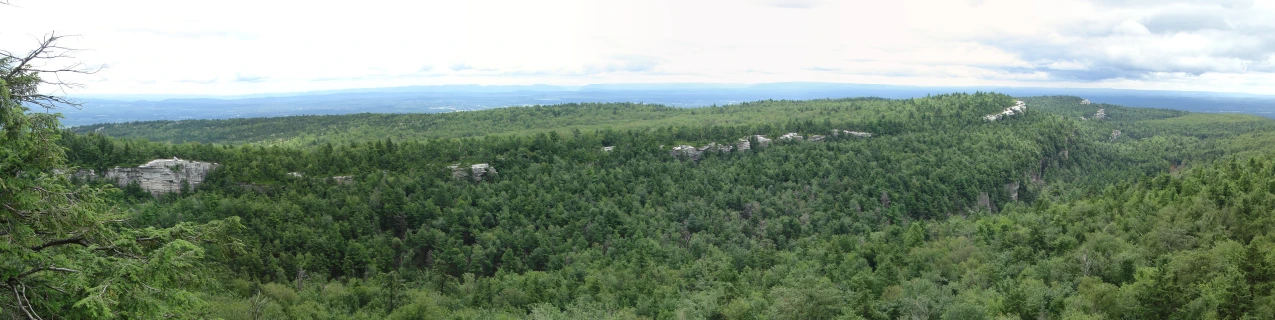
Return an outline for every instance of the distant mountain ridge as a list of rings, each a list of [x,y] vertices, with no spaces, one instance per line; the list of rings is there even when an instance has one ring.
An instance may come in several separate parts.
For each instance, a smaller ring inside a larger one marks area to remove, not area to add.
[[[622,102],[651,103],[679,107],[697,107],[763,100],[801,100],[871,96],[886,98],[913,98],[953,92],[995,91],[1017,96],[1067,95],[1084,97],[1096,103],[1108,103],[1142,107],[1168,108],[1197,112],[1252,114],[1275,118],[1275,96],[1231,93],[1105,89],[1006,87],[936,87],[804,82],[753,84],[673,83],[629,84],[596,84],[580,86],[536,85],[452,85],[349,89],[286,93],[225,96],[183,95],[92,95],[76,96],[86,105],[81,109],[65,108],[58,111],[66,115],[63,123],[69,126],[139,121],[165,120],[213,119],[366,113],[434,113],[477,110],[501,107],[586,102]]]

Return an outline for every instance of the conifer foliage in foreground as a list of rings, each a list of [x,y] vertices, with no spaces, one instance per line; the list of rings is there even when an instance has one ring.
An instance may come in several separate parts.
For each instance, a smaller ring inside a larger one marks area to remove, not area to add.
[[[201,245],[234,245],[234,240],[224,237],[226,231],[240,227],[237,217],[197,224],[188,222],[161,228],[137,224],[120,204],[108,199],[118,189],[72,184],[63,173],[68,172],[63,146],[59,144],[61,130],[57,115],[29,110],[31,106],[46,107],[67,103],[65,99],[40,94],[37,89],[52,72],[40,69],[42,60],[63,56],[65,49],[56,46],[61,37],[52,34],[44,38],[38,48],[24,55],[0,54],[0,290],[0,317],[18,319],[164,318],[183,314],[206,305],[194,294],[210,279],[198,270],[207,253]]]

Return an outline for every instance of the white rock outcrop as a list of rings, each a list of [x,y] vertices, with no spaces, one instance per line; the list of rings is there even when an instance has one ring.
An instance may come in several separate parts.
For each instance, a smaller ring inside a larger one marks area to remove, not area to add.
[[[464,178],[467,174],[464,169],[460,168],[460,164],[454,164],[447,167],[451,170],[453,179],[459,180]]]
[[[475,181],[481,181],[484,176],[489,173],[492,174],[498,174],[494,167],[492,167],[488,164],[484,163],[477,164],[471,165],[471,169],[472,177]]]
[[[1017,114],[1024,114],[1027,108],[1024,102],[1020,100],[1016,100],[1015,105],[1006,108],[1000,113],[984,116],[984,119],[991,121],[997,121],[1009,116],[1013,116]]]
[[[171,159],[161,159],[153,160],[138,167],[128,168],[117,167],[106,171],[102,178],[115,181],[118,186],[123,187],[133,183],[138,183],[141,188],[156,196],[168,193],[180,193],[183,183],[187,184],[192,190],[203,182],[208,173],[215,169],[219,164],[205,162],[182,160],[175,157]],[[92,170],[81,170],[76,176],[96,176]]]
[[[713,152],[713,151],[721,153],[728,153],[733,151],[734,147],[730,145],[722,145],[715,142],[711,142],[704,146],[697,148],[698,151],[703,152]]]
[[[1105,109],[1099,109],[1092,118],[1096,120],[1098,120],[1105,119],[1107,116],[1105,112]]]
[[[739,139],[734,145],[711,142],[703,146],[697,147],[690,145],[681,145],[673,147],[670,151],[670,156],[685,158],[698,161],[705,152],[729,153],[735,151],[751,150],[755,139],[758,148],[768,147],[774,141],[762,135],[754,135]],[[827,140],[828,136],[820,135],[811,135],[806,137],[794,132],[780,136],[777,140],[789,142],[796,141],[808,141],[815,142]],[[846,135],[861,138],[871,137],[872,133],[834,129],[832,132],[833,136]],[[455,165],[451,167],[455,170],[459,167]],[[664,145],[660,145],[660,150],[664,149]]]
[[[693,146],[687,145],[681,145],[671,148],[670,155],[674,157],[684,157],[688,158],[692,160],[697,160],[701,157],[702,152]]]
[[[351,184],[355,181],[354,180],[353,176],[334,176],[330,178],[336,183],[342,185],[347,185]]]
[[[1093,103],[1090,100],[1086,99],[1082,99],[1082,102],[1081,100],[1080,104],[1084,105],[1088,105]]]
[[[753,138],[758,142],[758,146],[763,148],[768,146],[771,144],[772,140],[765,137],[766,136],[760,135],[754,135]]]
[[[839,136],[843,134],[852,136],[860,138],[867,138],[872,136],[872,134],[867,132],[862,132],[845,130],[833,129],[832,132],[834,137]]]
[[[459,164],[454,164],[448,167],[452,172],[452,178],[459,180],[464,178],[467,176],[471,178],[475,181],[482,181],[484,177],[489,174],[496,174],[498,173],[495,168],[486,163],[476,164],[470,165],[468,170],[467,170]]]

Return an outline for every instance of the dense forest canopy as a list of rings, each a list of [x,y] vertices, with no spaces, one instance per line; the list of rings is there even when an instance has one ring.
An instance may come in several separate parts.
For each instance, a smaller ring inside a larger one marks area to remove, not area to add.
[[[1271,212],[1275,205],[1275,121],[1253,116],[1204,114],[1081,103],[1082,98],[1057,96],[1020,98],[980,92],[897,100],[869,98],[798,101],[767,101],[694,109],[628,103],[539,106],[444,114],[373,114],[94,125],[63,131],[57,139],[69,167],[99,171],[175,157],[220,164],[199,187],[155,197],[134,184],[117,189],[104,180],[78,182],[105,191],[103,200],[126,213],[129,222],[115,230],[217,227],[225,237],[191,244],[202,252],[193,275],[208,281],[181,283],[191,302],[175,314],[191,318],[406,319],[479,318],[944,319],[1275,318],[1275,240]],[[753,148],[689,157],[670,155],[673,146],[736,145],[744,137]],[[499,171],[478,179],[456,178],[449,166],[482,163]],[[989,122],[984,116],[1003,112],[1018,100],[1027,110]],[[777,141],[785,133],[826,136],[820,141]],[[831,134],[835,129],[872,133],[871,137]],[[755,134],[777,140],[764,147]],[[54,305],[51,310],[74,310],[76,305]]]
[[[563,135],[575,130],[588,132],[602,129],[621,130],[649,130],[662,127],[677,127],[783,125],[789,122],[819,121],[868,123],[886,118],[901,120],[894,112],[910,111],[913,118],[926,107],[915,105],[901,111],[898,103],[876,98],[799,101],[776,100],[758,101],[720,107],[686,109],[649,104],[621,103],[594,103],[502,108],[475,112],[457,112],[441,114],[367,114],[212,120],[158,121],[90,125],[73,128],[77,133],[98,133],[116,137],[141,138],[159,142],[244,143],[260,143],[274,145],[312,145],[327,142],[368,142],[385,137],[413,140],[426,139],[474,137],[493,135],[522,135],[553,131]],[[994,112],[989,103],[987,110],[972,110],[975,106],[969,105],[946,112]],[[925,110],[938,116],[944,111]]]

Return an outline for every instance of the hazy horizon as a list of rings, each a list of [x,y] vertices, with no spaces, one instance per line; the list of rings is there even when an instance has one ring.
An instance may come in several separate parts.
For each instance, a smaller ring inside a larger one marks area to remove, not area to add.
[[[432,113],[479,110],[504,107],[572,103],[604,103],[629,102],[658,104],[677,107],[699,107],[765,100],[805,100],[834,98],[874,97],[895,99],[915,98],[957,92],[997,92],[1020,97],[1065,95],[1087,98],[1094,102],[1140,107],[1166,108],[1198,112],[1226,112],[1245,113],[1275,118],[1275,96],[1236,93],[1023,87],[905,86],[800,82],[796,83],[730,84],[695,83],[687,84],[598,84],[586,86],[487,86],[473,85],[417,86],[226,96],[160,95],[110,95],[78,97],[86,103],[82,109],[62,108],[55,111],[64,113],[63,123],[70,126],[152,120],[185,120],[369,113]]]
[[[1198,94],[1223,97],[1275,97],[1275,92],[1262,92],[1258,93],[1160,89],[1153,88],[1137,89],[1129,89],[1090,87],[999,86],[923,85],[899,85],[867,83],[816,82],[793,81],[789,82],[729,83],[687,82],[611,83],[593,83],[578,85],[569,85],[542,83],[509,85],[468,83],[374,87],[358,87],[317,90],[266,92],[243,94],[187,94],[173,93],[135,94],[131,93],[69,94],[72,98],[109,100],[142,100],[151,101],[171,99],[222,99],[226,100],[314,95],[356,93],[423,92],[502,92],[525,91],[577,91],[591,88],[644,87],[657,87],[657,90],[680,90],[719,89],[736,90],[768,85],[829,86],[933,89],[936,94],[959,92],[982,89],[1024,90],[1057,91],[1057,95],[1069,95],[1075,92],[1126,92],[1170,96],[1185,94]],[[795,86],[793,90],[805,90]]]
[[[211,3],[185,3],[151,0],[103,2],[80,0],[14,0],[0,9],[11,23],[0,35],[0,45],[17,53],[32,46],[36,37],[51,31],[71,35],[63,45],[82,50],[76,58],[91,66],[105,66],[98,75],[68,78],[87,86],[59,92],[73,95],[118,94],[235,95],[431,85],[581,85],[603,83],[745,83],[820,82],[918,86],[985,86],[1199,91],[1262,94],[1275,91],[1275,63],[1275,1],[1135,1],[1113,0],[1028,1],[987,0],[965,1],[915,0],[888,2],[803,0],[612,1],[600,2],[569,0],[530,3],[504,0],[469,2],[413,2],[235,1]]]

